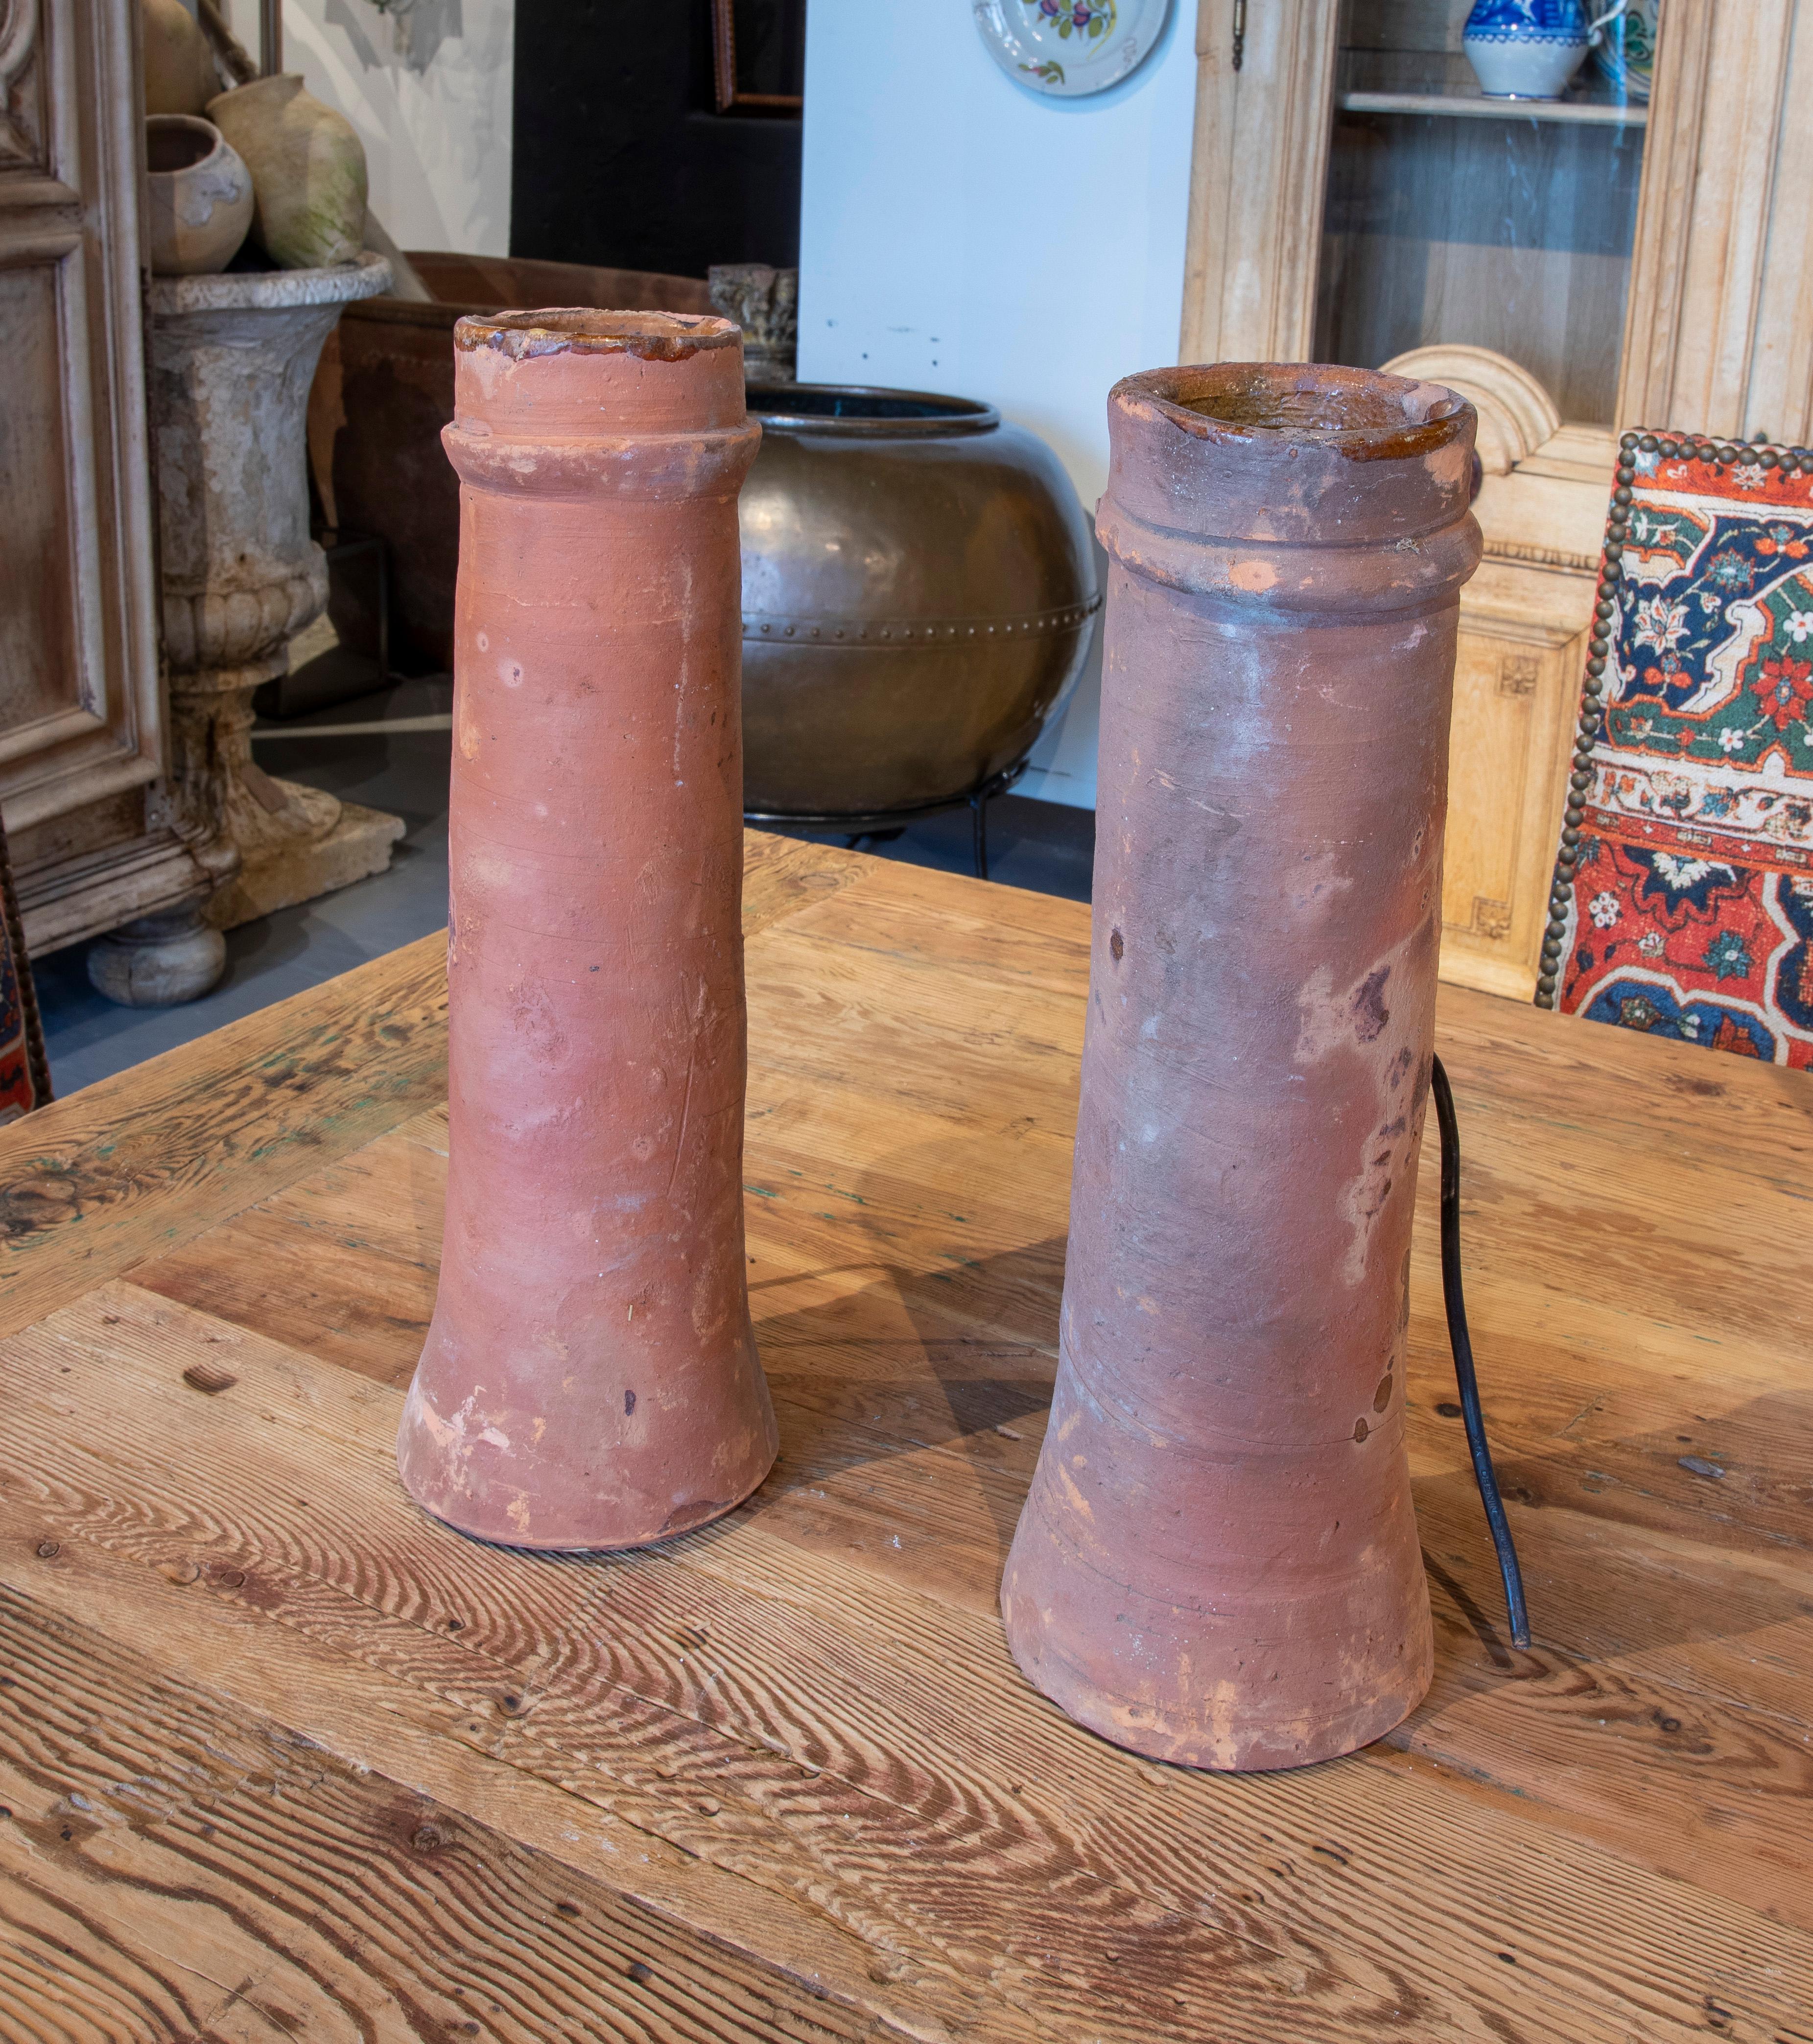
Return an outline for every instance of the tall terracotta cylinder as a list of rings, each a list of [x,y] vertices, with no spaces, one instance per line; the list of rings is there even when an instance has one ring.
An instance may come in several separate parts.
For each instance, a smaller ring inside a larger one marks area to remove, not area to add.
[[[1108,402],[1112,464],[1097,528],[1109,555],[1091,973],[1058,1381],[1048,1431],[1007,1566],[1001,1600],[1009,1644],[1026,1675],[1071,1716],[1115,1742],[1162,1760],[1230,1770],[1296,1766],[1350,1750],[1387,1732],[1421,1700],[1431,1676],[1431,1627],[1404,1447],[1404,1344],[1414,1191],[1432,1053],[1449,721],[1459,591],[1481,553],[1469,505],[1475,414],[1439,387],[1344,368],[1230,364],[1150,372],[1118,384]]]
[[[451,833],[449,1169],[440,1290],[398,1439],[402,1481],[427,1509],[467,1532],[512,1546],[570,1550],[640,1546],[709,1521],[747,1496],[772,1466],[778,1434],[748,1315],[741,1191],[746,1030],[741,929],[740,595],[736,495],[759,438],[746,416],[738,329],[712,317],[574,310],[464,318],[456,328],[456,417],[444,438],[462,483]]]

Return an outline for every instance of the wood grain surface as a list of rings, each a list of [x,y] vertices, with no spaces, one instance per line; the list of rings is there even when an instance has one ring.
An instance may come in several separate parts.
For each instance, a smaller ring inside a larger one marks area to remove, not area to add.
[[[775,840],[752,839],[747,889],[751,1058],[746,1168],[751,1301],[783,1436],[774,1474],[731,1519],[655,1552],[540,1558],[471,1543],[422,1516],[397,1485],[390,1443],[435,1288],[446,1156],[435,961],[421,946],[126,1075],[0,1135],[0,1182],[24,1226],[0,1254],[9,1336],[0,1347],[0,2036],[827,2038],[1312,2044],[1366,2038],[1813,2043],[1813,1345],[1804,1257],[1813,1118],[1805,1078],[1444,989],[1439,1039],[1461,1107],[1469,1300],[1491,1424],[1528,1579],[1536,1645],[1514,1651],[1467,1462],[1442,1324],[1429,1161],[1413,1270],[1409,1440],[1438,1627],[1430,1700],[1387,1745],[1304,1773],[1231,1779],[1150,1766],[1077,1730],[1021,1681],[1002,1648],[995,1586],[1039,1442],[1053,1374],[1089,929],[1076,905]],[[64,1217],[28,1188],[59,1158]]]

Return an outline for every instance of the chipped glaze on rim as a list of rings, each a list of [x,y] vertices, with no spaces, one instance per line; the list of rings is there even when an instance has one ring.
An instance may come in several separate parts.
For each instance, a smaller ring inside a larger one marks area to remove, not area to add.
[[[1295,445],[1324,448],[1354,460],[1421,458],[1460,439],[1473,409],[1467,400],[1443,386],[1335,365],[1226,363],[1154,370],[1124,378],[1112,390],[1111,402],[1146,404],[1180,429],[1204,440],[1250,445]]]
[[[559,353],[625,353],[645,359],[678,361],[705,351],[741,345],[741,328],[721,317],[655,311],[567,307],[465,315],[458,321],[453,331],[455,348],[469,352],[488,348],[517,360]]]

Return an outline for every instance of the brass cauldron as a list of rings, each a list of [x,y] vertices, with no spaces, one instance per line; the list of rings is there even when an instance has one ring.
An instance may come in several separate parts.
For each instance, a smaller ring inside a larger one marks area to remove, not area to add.
[[[1082,668],[1099,605],[1088,524],[1069,478],[1048,446],[980,402],[920,393],[835,386],[786,385],[747,391],[764,439],[740,497],[746,811],[755,819],[870,827],[991,791],[1013,778]]]

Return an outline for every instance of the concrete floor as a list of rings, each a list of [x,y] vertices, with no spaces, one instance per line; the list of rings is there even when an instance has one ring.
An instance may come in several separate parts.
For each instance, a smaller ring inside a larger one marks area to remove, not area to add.
[[[33,962],[54,1090],[60,1097],[444,926],[447,887],[447,792],[451,735],[444,732],[312,739],[286,736],[255,739],[255,756],[267,770],[403,816],[408,827],[389,870],[339,891],[229,932],[227,970],[221,983],[202,1000],[168,1009],[132,1009],[113,1005],[90,986],[83,945]],[[451,704],[450,679],[413,680],[299,721],[305,724],[337,724],[447,712]]]
[[[447,730],[309,736],[317,728],[445,714],[451,709],[451,681],[436,677],[401,682],[388,690],[279,724],[261,724],[255,734],[255,756],[267,770],[403,816],[408,827],[390,870],[335,893],[263,919],[227,934],[228,966],[222,982],[203,999],[177,1009],[135,1010],[114,1005],[90,987],[84,945],[34,962],[54,1089],[60,1097],[444,926],[447,875],[447,797],[451,737]],[[1094,820],[1091,813],[1008,795],[990,806],[991,879],[1086,901],[1090,892]],[[862,841],[875,855],[948,871],[971,871],[971,820],[967,810],[916,823],[889,842]]]

